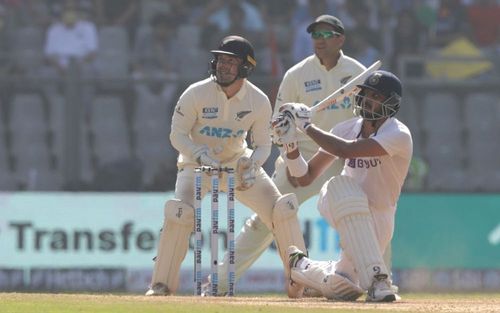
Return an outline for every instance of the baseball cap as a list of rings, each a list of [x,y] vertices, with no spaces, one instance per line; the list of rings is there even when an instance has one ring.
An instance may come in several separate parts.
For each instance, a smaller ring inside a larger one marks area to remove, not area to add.
[[[334,31],[340,33],[340,34],[344,34],[344,26],[342,22],[336,17],[329,15],[322,15],[318,17],[317,16],[316,20],[307,27],[307,32],[309,33],[313,32],[315,26],[321,23],[329,24],[330,25],[334,27]]]

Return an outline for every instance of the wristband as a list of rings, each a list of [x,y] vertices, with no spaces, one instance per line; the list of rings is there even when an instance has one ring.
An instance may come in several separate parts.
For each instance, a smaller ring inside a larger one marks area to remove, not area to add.
[[[307,174],[308,170],[308,164],[302,156],[301,154],[298,155],[300,156],[295,159],[289,159],[285,156],[286,163],[291,175],[295,177],[301,177]]]

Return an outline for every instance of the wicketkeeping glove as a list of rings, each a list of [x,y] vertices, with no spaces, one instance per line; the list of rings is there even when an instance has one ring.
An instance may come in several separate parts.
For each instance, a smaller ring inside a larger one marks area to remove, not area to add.
[[[254,185],[256,178],[257,166],[254,161],[250,158],[243,156],[237,161],[236,172],[239,181],[239,185],[235,188],[241,192],[250,188]]]
[[[197,147],[193,150],[193,156],[198,164],[200,165],[209,166],[214,168],[218,168],[220,167],[220,163],[219,161],[214,159],[208,155],[210,149],[207,145],[202,145]]]
[[[294,121],[296,126],[303,132],[311,125],[311,119],[312,113],[309,107],[302,103],[284,103],[279,109],[280,112],[286,115],[291,117]]]

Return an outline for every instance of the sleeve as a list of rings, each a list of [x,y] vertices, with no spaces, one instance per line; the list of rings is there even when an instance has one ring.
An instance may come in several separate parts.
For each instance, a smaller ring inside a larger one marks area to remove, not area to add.
[[[280,85],[276,99],[274,109],[274,114],[276,114],[281,106],[285,103],[292,102],[298,102],[298,97],[297,92],[298,88],[295,85],[295,81],[293,73],[289,71],[287,71]]]
[[[412,141],[410,133],[406,131],[400,129],[400,130],[395,129],[395,130],[380,133],[372,138],[377,141],[391,157],[395,155],[405,155],[408,151],[412,151]]]
[[[262,106],[262,108],[259,112],[258,117],[255,121],[252,127],[252,146],[254,147],[254,151],[251,157],[253,160],[259,167],[263,165],[269,156],[271,151],[271,140],[269,131],[271,116],[272,112],[270,103],[266,96],[265,102]]]
[[[97,51],[98,49],[98,44],[99,46],[98,39],[97,29],[94,23],[88,23],[87,31],[88,35],[88,39],[87,37],[88,43],[88,53],[92,53]]]
[[[170,140],[173,147],[183,155],[192,157],[192,151],[198,146],[191,140],[190,133],[197,119],[196,104],[196,99],[192,89],[188,88],[180,97],[176,105],[172,118]]]

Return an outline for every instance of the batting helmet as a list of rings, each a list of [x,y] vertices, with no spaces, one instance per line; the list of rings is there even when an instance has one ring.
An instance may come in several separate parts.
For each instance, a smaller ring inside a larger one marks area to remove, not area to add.
[[[355,114],[366,119],[374,120],[386,117],[392,117],[399,111],[402,95],[402,85],[398,77],[391,73],[386,71],[379,70],[368,76],[362,84],[358,85],[361,89],[356,96],[354,108]],[[365,90],[368,89],[378,92],[387,98],[381,104],[381,112],[366,112],[363,108],[363,98],[365,98]]]
[[[243,78],[248,77],[255,67],[257,63],[255,59],[253,47],[249,41],[242,37],[233,35],[224,38],[218,48],[218,49],[209,51],[216,57],[211,62],[211,74],[214,75],[217,63],[217,58],[219,54],[223,54],[235,56],[243,60],[242,64],[238,67],[238,77]]]

